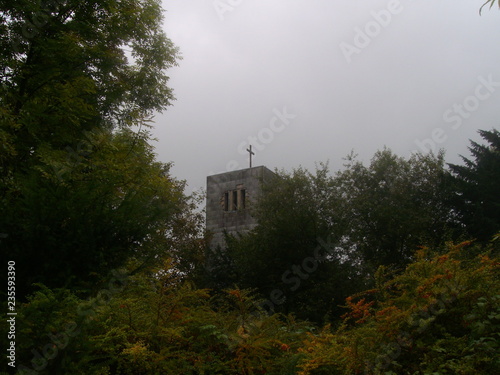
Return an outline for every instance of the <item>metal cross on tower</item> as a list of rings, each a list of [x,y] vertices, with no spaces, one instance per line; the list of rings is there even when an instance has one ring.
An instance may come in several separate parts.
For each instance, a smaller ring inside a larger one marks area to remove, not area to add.
[[[252,146],[250,144],[249,148],[248,148],[245,150],[249,152],[249,163],[251,169],[252,167],[252,155],[256,155],[255,154],[252,150]]]

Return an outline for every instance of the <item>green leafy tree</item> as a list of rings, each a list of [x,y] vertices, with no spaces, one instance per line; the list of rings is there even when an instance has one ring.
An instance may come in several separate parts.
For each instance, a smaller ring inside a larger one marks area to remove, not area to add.
[[[171,90],[166,84],[168,80],[164,70],[177,63],[178,51],[166,37],[161,28],[162,17],[160,4],[157,0],[99,1],[54,0],[30,1],[0,1],[0,24],[1,30],[0,47],[0,138],[2,145],[0,160],[2,191],[15,194],[18,186],[14,180],[21,174],[25,174],[40,164],[42,156],[49,150],[66,152],[68,159],[81,153],[88,134],[145,124],[154,111],[160,111],[170,104],[173,98]]]
[[[42,282],[51,287],[76,287],[88,293],[109,270],[121,265],[131,256],[145,261],[155,259],[156,255],[173,246],[164,239],[174,231],[174,219],[180,220],[181,212],[192,204],[182,195],[183,184],[169,176],[169,165],[156,162],[146,131],[153,113],[164,109],[174,100],[165,70],[176,63],[179,53],[162,31],[162,10],[158,0],[97,0],[93,1],[59,0],[28,1],[0,1],[0,86],[0,212],[2,258],[8,256],[18,263],[18,297],[22,298],[30,292],[31,282]],[[140,129],[134,134],[132,127]]]
[[[51,287],[62,287],[75,288],[87,294],[99,287],[99,281],[113,269],[120,267],[130,258],[136,258],[146,265],[153,263],[161,256],[187,243],[178,238],[182,232],[177,222],[187,215],[191,204],[188,197],[183,194],[184,184],[169,176],[169,166],[155,161],[151,146],[147,143],[147,136],[124,130],[115,134],[105,134],[96,139],[93,152],[76,164],[66,160],[62,153],[60,161],[53,153],[35,170],[15,179],[19,186],[15,197],[9,197],[2,209],[3,214],[0,221],[9,235],[1,244],[8,250],[8,256],[17,263],[18,297],[28,294],[32,283],[39,282]]]
[[[195,191],[191,196],[187,197],[183,196],[169,226],[169,231],[165,234],[168,252],[169,256],[173,258],[176,272],[184,280],[188,280],[198,286],[203,288],[206,278],[206,252],[209,242],[208,236],[205,235],[205,218],[202,211],[198,210],[205,200],[205,196]]]
[[[122,1],[98,0],[82,2],[74,0],[14,1],[0,1],[0,17],[2,30],[0,62],[1,101],[2,105],[1,137],[6,152],[2,152],[2,176],[38,163],[39,148],[64,149],[68,147],[77,150],[78,143],[82,141],[83,131],[140,125],[156,111],[160,111],[171,103],[173,96],[167,85],[168,78],[164,70],[176,63],[177,50],[166,37],[161,28],[162,16],[159,0],[132,0]]]
[[[459,216],[461,222],[469,234],[481,241],[486,242],[500,229],[500,196],[498,192],[500,184],[500,132],[495,129],[490,131],[480,130],[479,134],[489,144],[481,144],[471,141],[470,151],[472,160],[462,156],[464,165],[449,164],[455,186],[455,195],[451,200]]]
[[[392,265],[401,268],[410,262],[415,249],[422,245],[438,245],[446,239],[448,227],[452,219],[451,212],[446,203],[451,188],[447,180],[443,155],[426,155],[416,154],[407,159],[395,155],[388,148],[376,153],[367,167],[353,156],[348,157],[345,170],[341,171],[336,175],[335,194],[342,198],[342,204],[339,211],[345,222],[344,246],[358,257],[365,274],[372,274],[381,265]]]

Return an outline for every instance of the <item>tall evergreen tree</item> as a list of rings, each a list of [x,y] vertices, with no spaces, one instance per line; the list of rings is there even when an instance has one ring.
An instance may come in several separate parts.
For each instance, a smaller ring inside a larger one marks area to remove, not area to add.
[[[480,130],[479,134],[489,144],[482,144],[472,141],[469,149],[472,156],[471,160],[461,155],[464,165],[449,164],[449,166],[454,178],[456,193],[453,199],[455,207],[460,219],[470,236],[482,241],[487,241],[500,230],[500,131],[493,129],[489,131]]]

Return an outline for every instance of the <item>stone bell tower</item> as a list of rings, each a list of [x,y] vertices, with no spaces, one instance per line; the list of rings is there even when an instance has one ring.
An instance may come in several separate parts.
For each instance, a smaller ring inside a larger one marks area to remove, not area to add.
[[[224,231],[230,234],[243,233],[248,232],[257,225],[257,221],[252,215],[252,205],[256,200],[261,192],[262,184],[267,182],[276,176],[274,173],[264,166],[258,166],[245,169],[227,172],[210,176],[207,177],[206,229],[214,234],[211,244],[211,248],[214,249],[219,245],[223,250],[226,245],[224,239]]]

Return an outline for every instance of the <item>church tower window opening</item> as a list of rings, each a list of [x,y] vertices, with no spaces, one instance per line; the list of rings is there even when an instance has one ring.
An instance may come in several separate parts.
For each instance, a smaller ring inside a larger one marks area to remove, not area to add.
[[[242,210],[246,208],[246,190],[242,186],[238,186],[237,189],[226,191],[223,198],[223,207],[225,212],[228,212]]]

